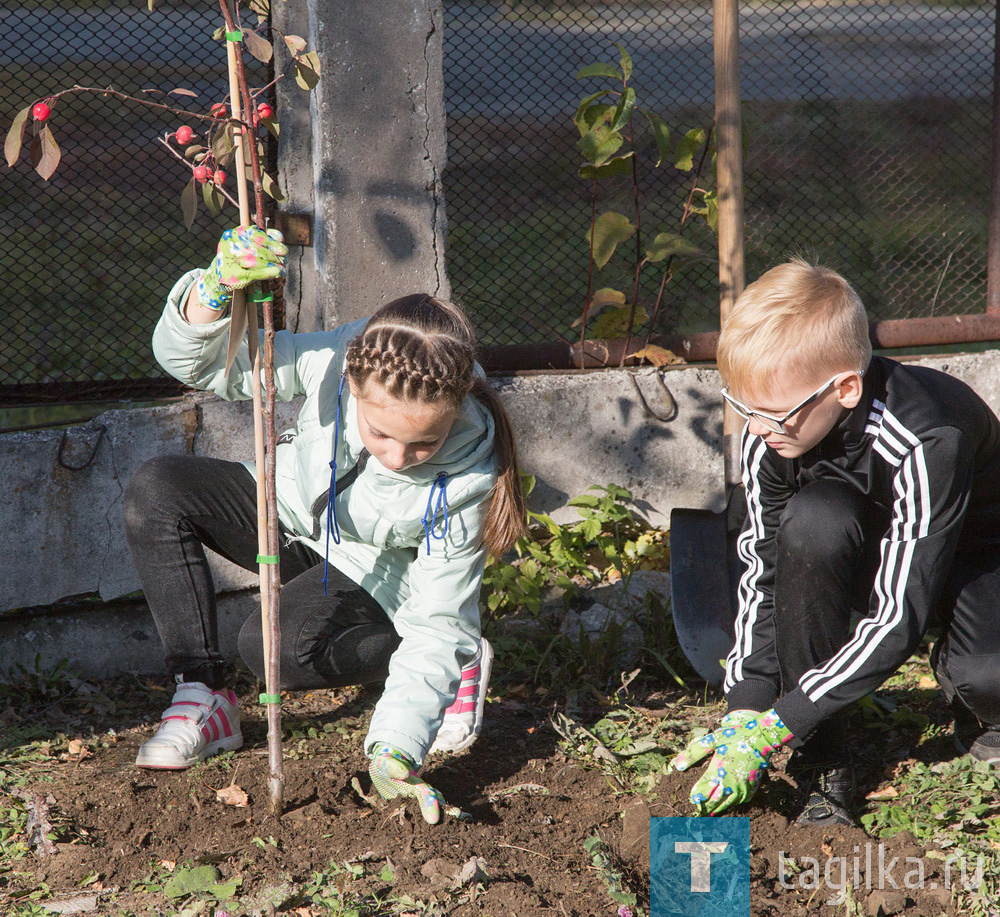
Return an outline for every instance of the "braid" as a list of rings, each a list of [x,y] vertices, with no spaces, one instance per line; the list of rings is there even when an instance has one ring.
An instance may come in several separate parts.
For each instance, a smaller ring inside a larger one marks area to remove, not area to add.
[[[389,303],[372,316],[361,335],[350,344],[346,357],[347,372],[356,388],[361,391],[370,379],[396,399],[426,402],[444,400],[458,407],[472,389],[475,354],[474,338],[465,316],[452,304],[424,294],[415,294]]]

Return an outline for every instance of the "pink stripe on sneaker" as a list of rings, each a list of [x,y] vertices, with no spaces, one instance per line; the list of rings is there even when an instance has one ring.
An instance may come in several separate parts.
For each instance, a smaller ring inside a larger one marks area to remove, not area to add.
[[[478,664],[472,668],[462,671],[462,682],[471,681],[478,678],[480,674],[480,665]]]
[[[467,697],[476,694],[477,688],[475,685],[462,686],[457,693],[457,698]]]
[[[232,728],[225,713],[221,708],[215,712],[217,717],[221,722],[224,736],[228,738],[232,735]]]
[[[183,715],[173,715],[167,716],[165,715],[161,717],[161,721],[176,720],[188,720],[194,722],[198,721],[194,718],[189,716]]]

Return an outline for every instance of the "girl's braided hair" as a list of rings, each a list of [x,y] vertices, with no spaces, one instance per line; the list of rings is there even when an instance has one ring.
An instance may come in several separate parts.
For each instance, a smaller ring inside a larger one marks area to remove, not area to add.
[[[494,448],[498,464],[498,477],[485,509],[483,538],[490,555],[501,557],[526,530],[526,511],[512,427],[501,401],[483,377],[475,372],[476,345],[474,332],[465,314],[456,304],[421,292],[392,300],[372,315],[361,334],[350,343],[346,355],[346,371],[354,390],[361,393],[369,381],[378,385],[390,396],[402,401],[443,402],[457,409],[470,393],[476,397],[491,411],[495,426]]]

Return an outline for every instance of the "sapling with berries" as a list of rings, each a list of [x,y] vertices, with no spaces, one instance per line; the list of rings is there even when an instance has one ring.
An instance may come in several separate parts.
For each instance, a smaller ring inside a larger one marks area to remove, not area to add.
[[[229,91],[226,101],[213,104],[208,112],[184,110],[172,104],[129,95],[109,87],[103,88],[77,85],[29,104],[14,116],[3,147],[9,167],[18,163],[24,141],[30,137],[31,160],[36,171],[47,181],[55,171],[62,156],[49,122],[53,106],[63,94],[92,93],[167,113],[173,118],[204,125],[204,145],[192,145],[196,131],[186,123],[158,140],[184,166],[189,179],[180,198],[187,227],[193,225],[197,202],[196,186],[201,183],[203,197],[213,215],[219,213],[226,199],[239,207],[240,225],[264,228],[264,193],[280,201],[277,183],[261,169],[262,148],[254,135],[258,120],[264,120],[270,133],[277,134],[273,108],[267,103],[256,104],[256,99],[288,73],[278,73],[274,81],[252,92],[247,83],[242,54],[244,48],[264,63],[273,59],[272,43],[239,20],[239,0],[218,0],[226,24],[216,37],[225,39],[228,59]],[[273,358],[274,336],[272,294],[265,290],[253,297],[263,305],[264,347],[258,347],[256,308],[247,309],[242,291],[233,292],[227,371],[244,336],[254,365],[254,410],[257,468],[263,472],[258,490],[259,548],[261,572],[261,600],[271,652],[266,661],[268,724],[268,743],[272,814],[281,814],[284,783],[282,765],[280,711],[276,649],[280,644],[278,624],[278,535],[274,469],[276,435],[274,419],[275,395]],[[282,36],[290,53],[297,85],[309,91],[317,85],[321,66],[316,52],[306,52],[306,42],[297,35]],[[228,176],[222,167],[233,163],[238,201],[221,188]],[[246,182],[252,181],[256,207],[251,221]],[[196,97],[191,90],[178,88],[159,95]],[[252,8],[258,15],[258,27],[268,20],[259,0]],[[262,402],[261,381],[266,395],[266,407]]]

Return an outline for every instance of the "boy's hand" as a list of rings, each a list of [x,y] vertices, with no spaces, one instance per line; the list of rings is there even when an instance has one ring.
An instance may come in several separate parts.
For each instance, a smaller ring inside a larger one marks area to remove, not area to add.
[[[446,803],[441,793],[422,780],[416,772],[414,761],[401,751],[385,744],[376,744],[372,750],[369,771],[374,787],[383,798],[387,800],[398,797],[408,797],[417,800],[423,818],[430,824],[438,824]]]
[[[233,290],[242,289],[255,282],[277,279],[285,275],[284,261],[288,251],[282,240],[281,232],[274,229],[264,231],[254,227],[241,227],[224,231],[217,248],[217,255],[198,282],[198,304],[213,311],[222,312],[232,303]]]
[[[792,739],[792,733],[786,728],[773,708],[763,713],[742,710],[731,712],[722,718],[718,729],[693,741],[670,762],[676,770],[683,771],[713,752],[713,756],[705,773],[692,789],[689,799],[699,808],[699,815],[718,815],[732,806],[748,801],[755,793],[772,753]]]

